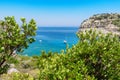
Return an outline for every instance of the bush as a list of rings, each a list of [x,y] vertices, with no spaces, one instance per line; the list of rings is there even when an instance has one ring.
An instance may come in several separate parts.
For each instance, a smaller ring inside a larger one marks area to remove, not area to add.
[[[42,80],[40,79],[45,80],[69,80],[67,79],[71,80],[75,79],[75,80],[90,79],[92,79],[90,80],[94,79],[94,77],[90,77],[87,73],[87,69],[84,64],[84,61],[79,60],[81,59],[73,58],[75,56],[67,55],[69,54],[64,54],[60,53],[62,54],[54,54],[50,57],[43,58],[42,56],[39,57],[38,64],[37,64],[40,71],[39,78],[39,80]]]
[[[64,53],[56,54],[52,54],[52,56],[48,57],[47,54],[44,53],[44,57],[43,55],[39,57],[37,65],[39,69],[40,73],[39,75],[39,79],[48,80],[109,80],[107,79],[114,80],[119,80],[120,78],[120,58],[120,45],[119,38],[116,36],[111,34],[107,34],[105,35],[99,32],[94,31],[90,30],[91,31],[87,31],[79,33],[78,36],[80,39],[78,43],[71,48],[66,50],[68,52]]]
[[[118,27],[120,27],[120,19],[115,19],[117,20],[113,20],[112,23],[113,24],[117,26]]]
[[[80,39],[78,43],[79,44],[77,44],[71,49],[70,50],[69,54],[71,54],[76,55],[76,59],[78,57],[80,57],[81,60],[85,62],[84,63],[88,70],[88,73],[91,77],[93,74],[95,78],[99,80],[104,79],[109,80],[107,79],[115,80],[119,80],[120,78],[120,57],[119,59],[120,55],[120,42],[118,36],[110,34],[111,33],[107,34],[103,34],[100,32],[98,32],[90,30],[90,31],[81,32],[78,36]]]
[[[30,75],[26,73],[15,73],[15,72],[11,74],[3,74],[2,76],[2,80],[34,80],[34,78]]]
[[[32,18],[28,24],[27,25],[25,18],[21,18],[22,24],[22,26],[19,26],[16,22],[14,17],[13,16],[11,17],[5,17],[5,20],[1,20],[0,23],[0,67],[3,67],[3,69],[5,64],[6,66],[5,62],[9,60],[11,61],[11,59],[10,58],[16,55],[16,53],[22,52],[23,49],[28,47],[28,44],[33,42],[35,41],[33,37],[34,35],[35,37],[36,31],[36,23]],[[0,69],[0,73],[2,73],[1,71]]]

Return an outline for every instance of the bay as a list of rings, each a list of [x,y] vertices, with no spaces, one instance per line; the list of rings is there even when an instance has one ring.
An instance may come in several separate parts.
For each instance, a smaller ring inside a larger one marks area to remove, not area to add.
[[[29,46],[26,50],[25,48],[24,52],[21,54],[31,56],[36,55],[40,55],[43,50],[46,52],[52,51],[53,52],[58,52],[58,54],[61,50],[65,50],[66,48],[66,44],[68,44],[70,48],[71,46],[72,48],[72,45],[76,44],[78,40],[77,36],[76,35],[77,30],[78,32],[78,27],[38,27],[37,31],[37,35],[35,37],[36,41],[29,45]]]

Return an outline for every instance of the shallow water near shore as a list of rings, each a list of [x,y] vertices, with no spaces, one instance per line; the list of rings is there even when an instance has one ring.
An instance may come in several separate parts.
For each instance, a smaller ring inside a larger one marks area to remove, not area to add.
[[[77,36],[76,35],[77,30],[78,32],[78,27],[38,27],[37,31],[37,35],[35,37],[36,41],[29,45],[29,46],[26,50],[25,48],[24,52],[21,54],[29,56],[40,55],[42,50],[46,51],[47,52],[51,51],[54,52],[58,52],[58,54],[61,50],[65,50],[66,48],[66,44],[68,44],[70,48],[71,46],[72,48],[72,45],[76,44],[78,40]]]

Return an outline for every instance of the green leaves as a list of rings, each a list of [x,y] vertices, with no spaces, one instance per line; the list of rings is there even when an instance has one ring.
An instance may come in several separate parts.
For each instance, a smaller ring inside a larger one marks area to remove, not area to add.
[[[8,57],[9,59],[12,55],[14,51],[19,52],[21,52],[21,50],[28,47],[29,43],[31,43],[35,41],[33,36],[35,36],[36,30],[36,23],[32,18],[31,20],[27,25],[27,23],[25,18],[21,18],[22,23],[22,27],[21,27],[17,24],[15,19],[14,16],[10,17],[11,16],[8,16],[4,18],[5,20],[0,21],[0,55],[4,57],[0,60],[0,67],[2,66],[4,62],[8,60]],[[29,24],[29,28],[28,26]],[[7,59],[6,57],[7,55]]]
[[[62,80],[99,80],[103,79],[108,80],[119,80],[120,78],[120,63],[119,65],[120,57],[120,45],[119,38],[116,36],[111,34],[107,34],[103,35],[103,34],[104,33],[91,30],[89,31],[82,32],[77,35],[80,39],[76,45],[74,45],[71,49],[67,48],[66,53],[61,52],[61,54],[54,54],[54,53],[49,56],[44,51],[43,53],[38,59],[37,65],[39,69],[40,73],[39,75],[39,79],[47,80],[48,79],[57,80],[55,79]]]
[[[31,37],[30,39],[29,37],[29,43],[31,43],[35,41],[35,39]]]
[[[23,23],[27,21],[26,20],[23,16],[21,19],[21,20]]]
[[[120,71],[120,67],[116,66],[119,65],[120,65],[119,63],[120,59],[119,60],[120,54],[119,55],[120,51],[120,45],[119,38],[117,36],[113,35],[110,33],[111,34],[107,34],[103,35],[101,32],[91,31],[92,30],[88,31],[82,32],[81,33],[77,35],[80,37],[80,40],[73,50],[73,53],[74,51],[76,55],[80,54],[80,58],[84,61],[85,61],[85,64],[88,68],[88,74],[93,75],[94,75],[96,79],[113,79],[114,76],[115,78],[114,74],[119,75],[117,74],[116,73],[116,72],[120,74],[119,69]],[[76,49],[77,47],[79,49],[79,53],[78,50]],[[120,77],[116,78],[119,79]]]
[[[37,61],[37,65],[40,71],[39,78],[39,79],[43,79],[44,80],[48,79],[57,80],[55,79],[62,80],[71,80],[76,79],[74,80],[81,79],[85,79],[83,78],[87,79],[88,75],[87,77],[88,73],[87,75],[87,69],[83,63],[84,63],[84,62],[80,60],[77,56],[74,55],[76,54],[69,53],[71,54],[66,54],[62,53],[60,54],[56,53],[46,54],[44,51],[41,56],[37,58],[39,59],[35,61]],[[89,78],[91,78],[90,75]]]

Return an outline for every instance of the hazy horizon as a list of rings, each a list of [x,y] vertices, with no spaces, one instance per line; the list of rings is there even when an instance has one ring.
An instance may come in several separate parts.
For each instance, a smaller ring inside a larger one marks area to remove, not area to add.
[[[20,23],[20,17],[25,17],[27,20],[28,21],[32,18],[34,18],[36,21],[38,26],[51,27],[59,27],[64,26],[69,27],[67,26],[79,27],[81,22],[86,19],[95,14],[102,13],[120,13],[120,0],[0,0],[0,20],[4,18],[6,16],[14,16],[18,23]]]

